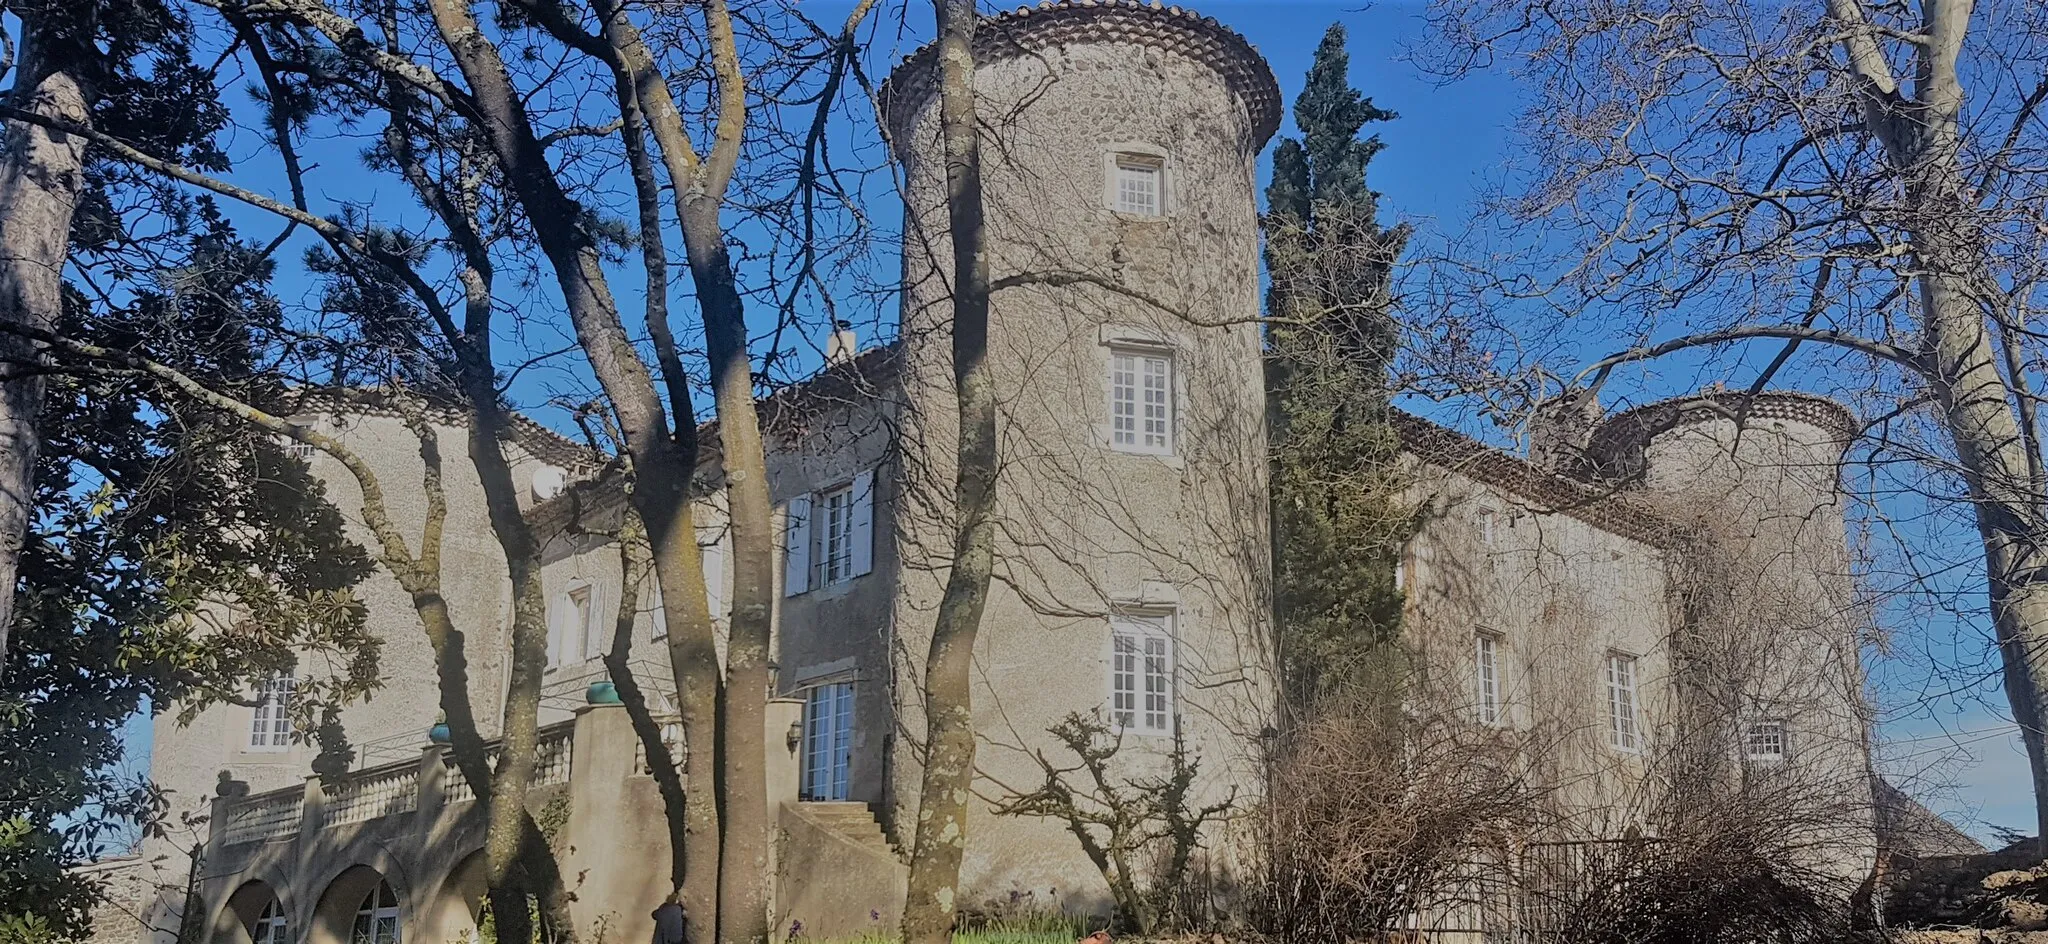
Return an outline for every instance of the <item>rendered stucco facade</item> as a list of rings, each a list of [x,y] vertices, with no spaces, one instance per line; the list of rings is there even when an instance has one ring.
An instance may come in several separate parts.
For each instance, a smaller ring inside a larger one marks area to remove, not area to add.
[[[1016,900],[1102,914],[1107,888],[1061,822],[993,813],[992,802],[1043,778],[1031,751],[1057,752],[1045,731],[1071,713],[1113,713],[1119,684],[1115,628],[1136,618],[1167,636],[1168,728],[1127,734],[1122,760],[1133,773],[1157,768],[1176,733],[1202,760],[1197,800],[1258,803],[1273,712],[1266,419],[1261,356],[1256,158],[1279,123],[1279,90],[1264,62],[1235,32],[1184,10],[1122,3],[1059,2],[994,18],[977,48],[994,297],[989,348],[1002,401],[997,576],[976,649],[975,723],[982,741],[960,900],[968,908]],[[1795,718],[1796,755],[1853,794],[1866,771],[1848,562],[1834,474],[1845,416],[1802,399],[1738,438],[1728,417],[1689,406],[1619,415],[1582,439],[1572,461],[1538,467],[1411,416],[1400,420],[1422,522],[1407,559],[1409,641],[1446,692],[1471,692],[1475,633],[1495,638],[1501,727],[1555,732],[1558,801],[1581,838],[1645,827],[1652,749],[1697,726],[1736,750],[1748,715],[1700,716],[1698,693],[1738,691],[1771,719]],[[763,402],[771,488],[786,537],[778,569],[768,795],[780,818],[776,925],[822,937],[893,927],[919,780],[920,678],[949,551],[954,442],[942,183],[929,50],[892,75],[884,108],[906,195],[900,335]],[[440,942],[476,913],[476,820],[426,736],[438,697],[430,653],[406,595],[382,572],[362,590],[385,648],[385,689],[343,719],[363,754],[351,782],[384,784],[390,806],[368,808],[308,782],[308,751],[248,751],[249,708],[221,708],[158,725],[155,773],[188,811],[213,811],[202,883],[212,939],[245,944],[265,894],[285,902],[310,944],[327,944],[373,873],[397,886],[407,940]],[[558,775],[528,801],[559,808],[566,866],[588,884],[577,919],[642,940],[669,861],[659,801],[617,707],[585,703],[620,603],[636,609],[632,670],[663,713],[670,672],[650,600],[621,588],[617,484],[566,442],[523,436],[519,481],[590,480],[528,510],[541,533],[555,651],[540,721],[565,745]],[[467,632],[475,713],[494,728],[509,592],[473,474],[449,462],[448,597]],[[417,441],[396,416],[368,413],[336,427],[380,469],[399,521],[422,518]],[[847,685],[843,776],[815,794],[809,693]],[[1615,750],[1605,674],[1615,655],[1630,657],[1644,748]],[[698,514],[715,612],[728,587],[715,456]],[[1756,671],[1736,672],[1701,639],[1737,640],[1782,625],[1799,630]],[[1245,837],[1219,825],[1201,866],[1221,887],[1250,867]],[[1166,442],[1119,441],[1118,403],[1164,407]],[[1699,606],[1701,575],[1770,604],[1761,615]],[[342,470],[314,459],[361,541],[360,496]],[[1121,167],[1150,174],[1152,205],[1132,213],[1116,187]],[[1122,364],[1167,364],[1157,401],[1118,377]],[[144,850],[179,886],[187,841]],[[1845,877],[1867,865],[1853,836],[1837,855]],[[220,770],[250,795],[211,802]],[[1704,546],[1730,564],[1708,572],[1695,565]],[[452,422],[438,428],[444,444],[466,435]],[[263,825],[250,810],[299,818]]]

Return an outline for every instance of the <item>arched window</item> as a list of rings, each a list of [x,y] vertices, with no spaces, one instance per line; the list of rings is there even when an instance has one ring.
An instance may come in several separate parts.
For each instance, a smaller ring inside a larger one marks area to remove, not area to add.
[[[377,887],[366,897],[355,915],[350,944],[400,944],[399,907],[395,893],[387,882],[381,880]]]
[[[251,928],[252,944],[289,944],[291,939],[288,932],[288,920],[280,901],[272,896]]]

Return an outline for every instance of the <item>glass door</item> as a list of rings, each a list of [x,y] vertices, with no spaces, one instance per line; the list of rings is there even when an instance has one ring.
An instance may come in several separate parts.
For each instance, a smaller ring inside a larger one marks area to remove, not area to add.
[[[850,681],[816,686],[807,690],[804,713],[803,777],[800,799],[808,801],[843,801],[848,799],[848,791],[853,715],[853,685]]]

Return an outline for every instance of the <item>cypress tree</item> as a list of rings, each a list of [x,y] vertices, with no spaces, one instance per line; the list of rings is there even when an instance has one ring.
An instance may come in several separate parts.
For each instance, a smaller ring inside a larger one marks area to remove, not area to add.
[[[1395,118],[1349,85],[1345,29],[1332,24],[1319,46],[1293,113],[1302,137],[1283,139],[1276,149],[1264,223],[1268,274],[1268,384],[1271,413],[1273,522],[1276,546],[1275,602],[1285,706],[1296,714],[1328,695],[1367,684],[1397,635],[1402,597],[1394,582],[1399,550],[1413,527],[1398,498],[1397,439],[1390,422],[1390,365],[1399,340],[1390,290],[1392,268],[1408,240],[1407,227],[1379,225],[1376,194],[1367,184],[1367,167],[1383,143],[1365,127]]]

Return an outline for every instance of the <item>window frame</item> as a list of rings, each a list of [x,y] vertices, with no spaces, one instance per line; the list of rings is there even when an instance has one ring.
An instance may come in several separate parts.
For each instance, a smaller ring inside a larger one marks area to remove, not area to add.
[[[806,802],[840,802],[851,797],[851,761],[854,736],[858,719],[856,678],[844,674],[807,682],[800,691],[804,706],[800,717],[801,737],[799,748],[799,799]],[[819,758],[824,760],[823,775],[824,797],[815,788],[820,777]],[[822,704],[826,714],[813,713]],[[818,741],[821,733],[824,737],[822,748]]]
[[[350,944],[403,944],[402,909],[395,892],[388,879],[380,878],[378,884],[367,893],[356,911],[351,926],[349,938]],[[378,938],[378,925],[384,920],[390,920],[391,935],[388,941]]]
[[[608,640],[600,632],[601,615],[597,587],[591,582],[579,582],[568,587],[563,594],[571,608],[571,613],[581,617],[565,624],[565,628],[574,625],[578,634],[573,647],[573,661],[580,663],[602,658]],[[565,645],[571,641],[564,639]]]
[[[1605,655],[1604,668],[1606,714],[1609,746],[1622,753],[1637,754],[1644,752],[1647,740],[1641,701],[1640,676],[1640,659],[1637,655],[1620,650],[1608,650]],[[1625,701],[1627,711],[1622,711]]]
[[[811,590],[849,582],[856,576],[854,557],[855,521],[857,497],[854,493],[854,484],[850,481],[814,492],[811,502],[812,529]],[[834,577],[832,569],[835,564],[842,566],[842,572]],[[835,552],[833,545],[836,536],[843,545]],[[840,502],[835,512],[834,501]]]
[[[1121,734],[1149,737],[1172,737],[1178,727],[1178,672],[1177,615],[1171,611],[1118,612],[1110,617],[1106,691],[1107,715],[1111,729]],[[1129,709],[1119,707],[1119,697],[1125,693],[1119,676],[1129,677]],[[1127,653],[1131,659],[1128,670],[1120,663]],[[1156,678],[1160,686],[1155,690],[1151,684]],[[1154,656],[1161,662],[1155,669]],[[1128,640],[1131,644],[1127,650],[1123,644]]]
[[[1473,632],[1473,647],[1474,720],[1483,726],[1498,727],[1505,724],[1506,718],[1501,651],[1504,638],[1501,633],[1481,628]]]
[[[292,737],[297,731],[290,718],[290,706],[296,694],[296,679],[289,671],[275,673],[257,683],[256,705],[252,706],[250,724],[245,733],[243,749],[250,752],[271,753],[289,752],[292,748]]]
[[[289,916],[284,910],[280,899],[273,895],[267,902],[249,929],[251,944],[290,944],[291,940],[289,933]]]
[[[1105,178],[1104,197],[1106,207],[1121,220],[1144,221],[1165,219],[1170,213],[1167,156],[1148,148],[1128,147],[1110,149],[1105,156]],[[1126,203],[1124,197],[1127,174],[1149,176],[1151,212]]]
[[[1172,347],[1124,342],[1108,343],[1107,377],[1109,446],[1115,451],[1131,454],[1170,457],[1177,455],[1179,410],[1177,357]],[[1150,400],[1155,390],[1160,394],[1161,430],[1155,433],[1149,426],[1155,418],[1149,414],[1155,404]],[[1119,427],[1120,409],[1128,406],[1129,443],[1119,439],[1127,432]],[[1161,366],[1160,383],[1156,388],[1151,384],[1153,364]],[[1122,399],[1120,391],[1129,391],[1129,401]],[[1121,379],[1127,372],[1128,383]]]
[[[1791,759],[1790,726],[1784,718],[1756,718],[1748,721],[1743,725],[1742,757],[1746,763],[1769,765],[1781,764]],[[1774,742],[1775,752],[1760,753],[1758,736],[1762,728],[1774,729],[1767,737]]]

